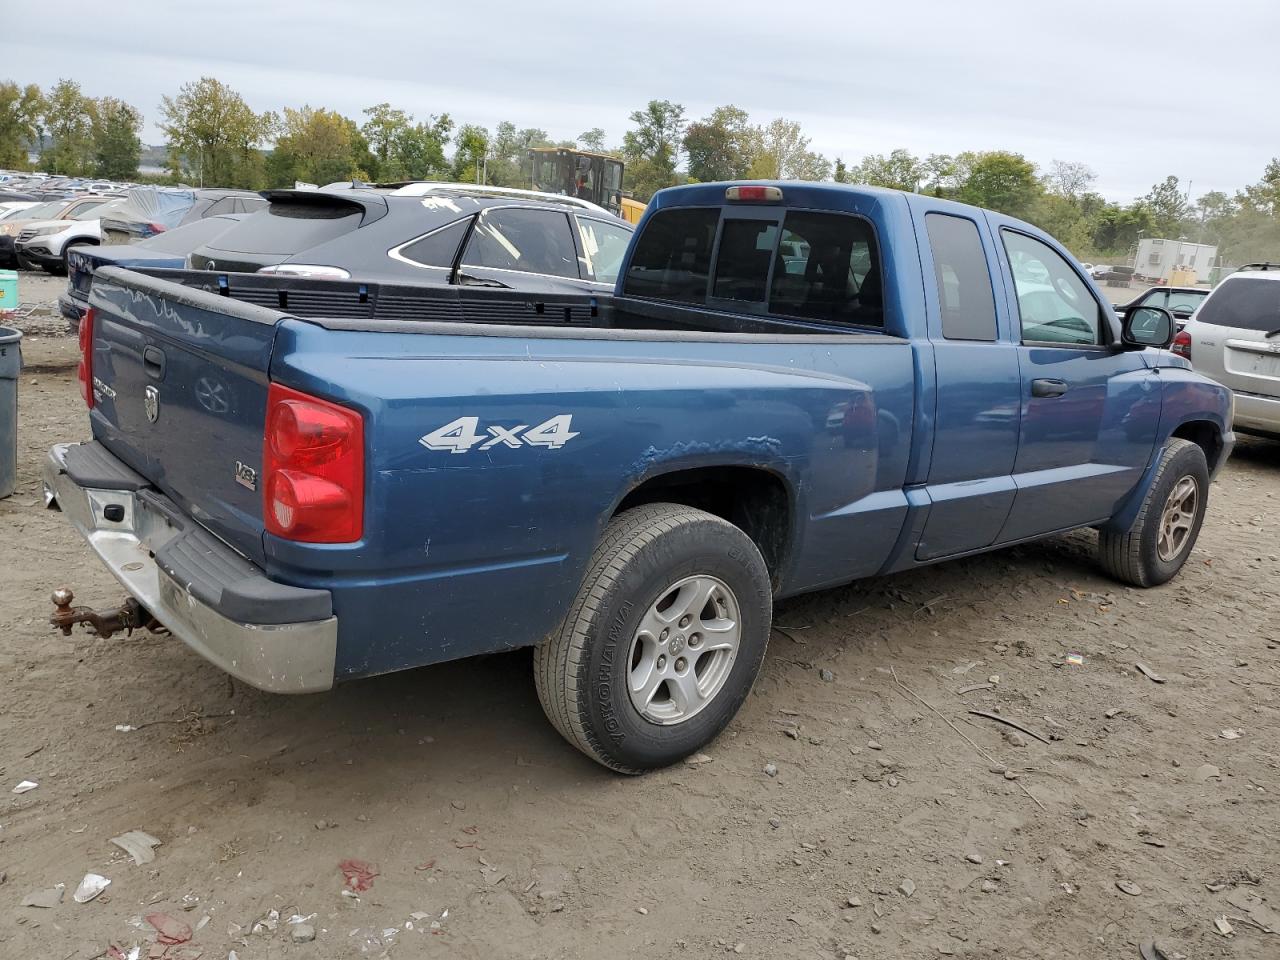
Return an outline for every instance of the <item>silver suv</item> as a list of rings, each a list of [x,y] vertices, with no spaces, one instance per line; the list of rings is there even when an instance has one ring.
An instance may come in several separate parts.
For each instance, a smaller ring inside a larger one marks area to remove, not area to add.
[[[1190,359],[1194,369],[1231,388],[1235,399],[1234,430],[1280,440],[1280,264],[1251,264],[1224,279],[1199,307],[1173,342],[1173,351]]]

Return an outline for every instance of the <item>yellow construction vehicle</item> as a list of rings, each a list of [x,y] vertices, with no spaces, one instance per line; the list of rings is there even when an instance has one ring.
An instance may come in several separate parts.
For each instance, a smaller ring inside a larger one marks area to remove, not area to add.
[[[624,164],[621,159],[608,154],[557,147],[538,147],[528,150],[531,174],[531,188],[538,191],[576,197],[596,204],[632,223],[638,222],[646,206],[625,196],[622,189]]]

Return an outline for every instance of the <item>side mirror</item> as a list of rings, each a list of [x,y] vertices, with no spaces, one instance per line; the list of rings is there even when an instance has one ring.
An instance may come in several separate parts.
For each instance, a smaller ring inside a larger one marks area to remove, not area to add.
[[[1175,322],[1171,314],[1165,308],[1150,306],[1138,306],[1130,309],[1123,315],[1121,343],[1125,349],[1139,349],[1147,347],[1166,348],[1170,345],[1176,332]]]

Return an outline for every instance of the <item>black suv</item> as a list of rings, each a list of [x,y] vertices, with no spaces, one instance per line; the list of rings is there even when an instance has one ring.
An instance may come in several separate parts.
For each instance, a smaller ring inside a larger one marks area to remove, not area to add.
[[[261,272],[328,278],[407,283],[470,284],[542,292],[594,292],[612,289],[634,226],[596,206],[576,199],[516,190],[436,184],[409,184],[393,189],[355,187],[266,191],[269,205],[190,254],[190,268],[223,272]]]

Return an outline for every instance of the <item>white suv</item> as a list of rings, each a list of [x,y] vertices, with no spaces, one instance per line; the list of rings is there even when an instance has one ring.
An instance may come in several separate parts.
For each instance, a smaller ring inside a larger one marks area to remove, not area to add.
[[[1280,440],[1280,264],[1250,264],[1223,280],[1208,296],[1173,341],[1172,351],[1190,359],[1196,370],[1232,389],[1235,401],[1234,430]]]
[[[101,244],[101,217],[120,201],[109,198],[95,198],[98,203],[85,203],[64,219],[30,221],[23,224],[15,239],[15,254],[19,265],[26,269],[43,268],[47,273],[66,274],[66,250],[76,244]]]

